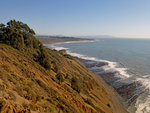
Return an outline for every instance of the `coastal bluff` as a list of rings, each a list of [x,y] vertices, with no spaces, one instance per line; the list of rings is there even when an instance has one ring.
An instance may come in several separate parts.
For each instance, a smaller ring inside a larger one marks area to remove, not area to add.
[[[98,78],[81,63],[73,57],[66,53],[46,48],[43,45],[34,35],[35,35],[34,31],[25,24],[18,21],[12,20],[6,24],[8,25],[0,24],[0,112],[3,113],[127,113],[122,104],[120,103],[116,93],[100,78]]]

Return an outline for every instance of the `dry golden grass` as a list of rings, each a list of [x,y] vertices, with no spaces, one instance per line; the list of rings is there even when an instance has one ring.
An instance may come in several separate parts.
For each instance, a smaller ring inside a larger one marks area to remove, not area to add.
[[[51,112],[55,113],[59,112],[62,113],[113,113],[113,106],[111,100],[110,94],[103,84],[97,82],[94,77],[95,75],[88,70],[81,64],[77,61],[69,58],[62,55],[58,52],[53,50],[47,50],[49,54],[51,63],[51,70],[47,70],[45,69],[31,58],[28,54],[17,50],[9,46],[0,43],[0,85],[1,93],[0,91],[1,106],[1,110],[10,112],[15,109],[17,113],[21,111],[30,112],[47,113]],[[71,87],[71,79],[75,76],[78,80],[78,86],[80,86],[80,92],[78,92]],[[56,75],[61,71],[61,77]],[[124,112],[121,113],[126,113],[123,108],[124,107],[120,107]],[[85,99],[89,99],[91,101],[85,101]],[[7,108],[11,105],[10,109]]]

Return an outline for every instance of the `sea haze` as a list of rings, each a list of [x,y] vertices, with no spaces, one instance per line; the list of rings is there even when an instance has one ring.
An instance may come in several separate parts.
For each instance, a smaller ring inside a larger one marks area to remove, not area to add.
[[[150,86],[150,39],[129,39],[109,38],[97,38],[96,41],[92,42],[88,42],[80,43],[82,42],[76,43],[64,43],[60,44],[48,45],[46,46],[60,50],[61,49],[66,49],[69,54],[85,59],[99,61],[103,61],[109,63],[108,67],[104,67],[106,71],[117,71],[120,73],[119,77],[123,79],[121,80],[125,82],[130,82],[139,81],[143,85],[145,89],[144,93],[140,95],[137,99],[135,103],[136,110],[133,112],[139,113],[143,113],[141,112],[148,113],[150,110],[150,90],[149,92]]]

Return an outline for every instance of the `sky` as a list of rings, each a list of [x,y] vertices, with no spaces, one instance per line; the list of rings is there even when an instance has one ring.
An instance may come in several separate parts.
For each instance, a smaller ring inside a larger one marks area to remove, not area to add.
[[[21,21],[28,24],[32,28],[35,30],[36,34],[45,35],[55,35],[76,36],[109,35],[118,37],[139,38],[150,38],[150,0],[0,0],[0,23],[7,23],[9,20],[14,19]]]

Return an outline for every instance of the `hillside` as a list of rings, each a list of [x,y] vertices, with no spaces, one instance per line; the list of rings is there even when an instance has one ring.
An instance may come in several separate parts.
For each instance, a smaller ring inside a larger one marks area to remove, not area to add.
[[[84,67],[81,63],[76,60],[71,56],[65,53],[54,50],[44,48],[41,42],[34,37],[34,31],[27,26],[27,25],[14,20],[7,23],[7,25],[1,25],[0,28],[0,112],[3,113],[59,113],[126,113],[123,107],[119,102],[115,94],[101,79],[97,79],[95,75]]]

